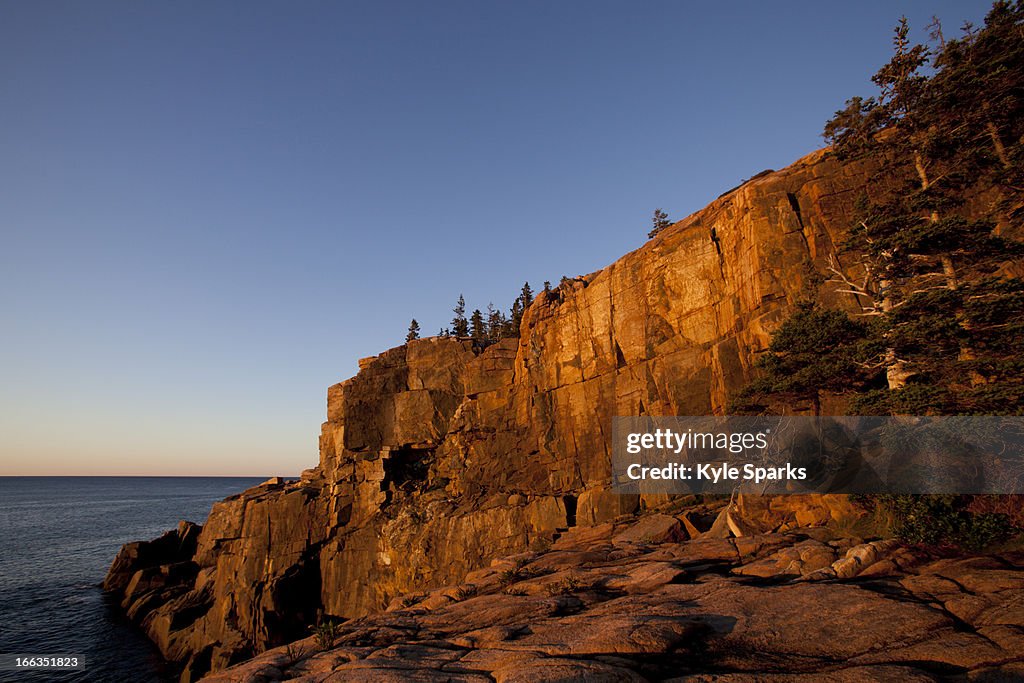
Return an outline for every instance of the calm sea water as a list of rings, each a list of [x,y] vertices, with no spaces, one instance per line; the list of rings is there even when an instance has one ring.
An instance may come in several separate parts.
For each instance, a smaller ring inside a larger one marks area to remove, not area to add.
[[[76,654],[86,659],[86,671],[55,673],[0,672],[0,681],[112,681],[139,682],[177,680],[162,665],[158,652],[136,627],[126,621],[98,587],[121,544],[156,537],[185,519],[203,524],[213,502],[261,482],[264,478],[123,477],[0,477],[0,654]]]

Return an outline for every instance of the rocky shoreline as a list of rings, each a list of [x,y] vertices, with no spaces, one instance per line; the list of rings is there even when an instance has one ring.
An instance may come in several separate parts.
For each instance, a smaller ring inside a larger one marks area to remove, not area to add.
[[[244,663],[203,679],[210,683],[399,681],[487,683],[586,681],[666,681],[750,683],[766,681],[1011,681],[1024,679],[1024,553],[942,559],[888,540],[865,541],[822,527],[736,537],[710,530],[687,541],[689,521],[703,509],[675,515],[658,513],[565,532],[549,549],[500,558],[451,586],[397,597],[385,612],[341,623],[329,639],[313,636],[263,653]]]
[[[848,502],[820,497],[747,500],[737,514],[720,516],[712,544],[698,512],[677,519],[686,542],[647,553],[664,553],[665,571],[691,577],[640,596],[596,588],[557,596],[492,593],[474,573],[497,559],[554,547],[546,562],[568,557],[555,573],[577,571],[587,587],[614,580],[616,562],[639,556],[642,536],[619,549],[614,539],[635,516],[679,504],[663,494],[621,495],[610,492],[610,424],[615,415],[724,415],[730,397],[754,377],[756,360],[794,304],[814,294],[824,306],[852,307],[851,297],[820,285],[855,214],[858,197],[902,184],[898,171],[878,158],[845,163],[820,150],[781,170],[759,174],[607,267],[539,294],[524,313],[519,337],[487,345],[450,337],[421,338],[360,361],[358,375],[330,387],[319,442],[319,463],[296,481],[271,481],[215,504],[203,528],[186,524],[158,541],[128,544],[117,557],[105,585],[188,682],[309,636],[309,625],[326,618],[392,635],[380,641],[358,634],[351,658],[351,668],[396,643],[423,643],[385,620],[403,618],[425,635],[446,612],[386,612],[396,597],[472,582],[481,596],[461,601],[486,615],[492,600],[517,611],[514,598],[548,625],[542,639],[589,628],[586,614],[557,614],[578,602],[608,619],[638,619],[658,603],[719,605],[692,586],[718,586],[754,611],[742,617],[721,607],[723,616],[763,628],[762,637],[773,641],[772,611],[770,595],[792,595],[806,615],[830,616],[810,599],[871,598],[881,625],[903,613],[881,617],[882,607],[905,609],[923,624],[917,649],[890,630],[877,647],[908,651],[925,663],[922,675],[982,671],[1019,651],[1019,623],[977,622],[955,614],[926,619],[913,590],[906,599],[844,584],[855,560],[816,546],[816,557],[832,558],[820,584],[806,577],[792,586],[767,586],[773,577],[749,575],[752,562],[767,562],[771,551],[802,554],[818,532],[794,531],[850,518]],[[755,638],[754,630],[733,630],[710,639],[696,636],[715,624],[691,619],[685,609],[673,618],[686,637],[637,654],[629,667],[589,659],[587,666],[620,668],[647,677],[640,660],[650,655],[682,662],[709,657],[687,647]],[[840,661],[813,645],[754,649],[772,671],[839,670]],[[935,633],[957,634],[952,642],[979,654],[979,641],[991,640],[989,653],[947,663],[922,653]],[[966,215],[989,216],[1000,199],[997,188],[979,188],[962,207]],[[848,623],[835,637],[843,642],[874,626],[841,609],[830,617]],[[819,621],[795,621],[792,641],[818,641]],[[872,648],[834,650],[837,657],[877,667]],[[448,675],[463,645],[432,659],[436,676]],[[722,534],[763,540],[764,551],[737,550],[742,543],[724,540]],[[988,558],[993,571],[1017,572],[1014,557]],[[823,397],[822,414],[843,414],[842,397]],[[554,639],[559,658],[579,651]],[[786,405],[786,414],[811,411],[811,405]],[[718,548],[719,559],[701,558],[704,546]],[[485,625],[468,614],[459,623]],[[447,630],[444,639],[472,632]],[[732,668],[746,672],[750,657]]]
[[[512,683],[522,681],[713,681],[740,683],[799,681],[1011,681],[1024,679],[1024,552],[947,558],[891,540],[858,538],[843,530],[857,514],[843,497],[740,497],[736,503],[678,498],[651,512],[560,532],[549,546],[497,559],[452,585],[396,596],[384,611],[341,622],[324,621],[319,633],[257,653],[250,659],[203,678],[210,683],[263,683],[267,681],[448,681]],[[187,594],[173,587],[189,570],[197,526],[184,524],[155,542],[125,545],[107,578],[106,587],[122,596],[130,617],[146,614],[146,603],[167,598],[160,591],[180,592],[175,615],[187,608]],[[163,628],[155,619],[141,619],[151,634]],[[829,523],[825,526],[797,526],[797,518]],[[767,525],[784,530],[762,532]]]

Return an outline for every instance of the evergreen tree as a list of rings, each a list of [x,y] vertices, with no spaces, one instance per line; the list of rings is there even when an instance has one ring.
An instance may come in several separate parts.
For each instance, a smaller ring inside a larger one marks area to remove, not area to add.
[[[409,326],[405,341],[408,343],[413,340],[420,338],[420,325],[416,319],[412,319],[412,320]]]
[[[875,99],[856,96],[848,100],[844,109],[837,111],[831,120],[826,123],[823,135],[828,143],[833,146],[833,150],[841,159],[858,158],[870,152],[873,148],[876,135],[884,128],[885,122],[884,112]]]
[[[738,412],[762,412],[796,398],[810,401],[817,413],[822,391],[843,393],[851,414],[880,415],[1024,415],[1024,280],[1008,276],[1007,262],[1024,253],[1022,246],[994,235],[994,221],[1020,226],[1024,173],[1024,2],[996,2],[979,31],[968,26],[960,40],[946,40],[937,21],[932,34],[938,45],[934,74],[926,78],[918,70],[928,55],[922,47],[908,45],[905,19],[897,27],[894,58],[873,79],[882,91],[878,99],[853,98],[825,127],[838,157],[876,156],[913,181],[888,193],[875,190],[872,203],[865,201],[845,247],[861,257],[856,281],[832,260],[833,280],[860,302],[860,316],[809,306],[798,307],[773,335],[769,351],[759,360],[760,376],[740,393],[730,408]],[[1008,534],[1005,516],[971,513],[978,499],[967,496],[924,496],[894,495],[874,499],[894,521],[894,534],[907,542],[981,547]],[[989,214],[993,221],[977,220],[978,203],[974,200],[970,214],[959,209],[980,192],[1004,198]]]
[[[856,321],[843,312],[805,305],[798,307],[774,334],[768,352],[758,360],[759,376],[734,396],[729,410],[739,414],[760,413],[780,404],[792,407],[793,401],[807,401],[817,414],[822,391],[845,395],[851,414],[873,415],[904,414],[916,415],[933,414],[1024,415],[1024,361],[1019,353],[1024,345],[1024,280],[988,277],[970,281],[953,290],[942,287],[914,293],[885,315]],[[889,348],[913,370],[909,381],[893,390],[887,381],[886,355]],[[967,358],[961,353],[965,345],[973,351]]]
[[[652,230],[649,231],[648,235],[649,239],[654,237],[673,223],[668,219],[668,214],[660,208],[656,208],[653,214],[652,221]]]
[[[1022,184],[1021,136],[1024,132],[1024,99],[1021,95],[1021,74],[1024,68],[1024,3],[996,2],[986,17],[985,26],[979,32],[966,25],[962,38],[943,42],[934,63],[936,71],[930,82],[931,110],[935,138],[961,162],[955,180],[975,181],[978,172],[989,172],[999,181],[1019,188]]]
[[[875,277],[874,313],[884,315],[902,304],[907,294],[933,286],[926,279],[939,276],[949,290],[958,288],[962,268],[975,266],[1006,246],[992,236],[992,225],[982,221],[969,221],[947,213],[960,202],[963,188],[978,180],[977,153],[963,139],[989,138],[990,126],[975,122],[975,135],[962,113],[961,94],[969,97],[974,90],[965,80],[967,58],[959,41],[945,42],[938,27],[941,51],[936,61],[938,72],[930,79],[919,72],[928,63],[929,51],[923,46],[909,44],[907,19],[902,18],[895,30],[893,58],[871,78],[881,91],[878,100],[855,98],[826,125],[825,134],[840,156],[857,156],[869,153],[882,154],[912,168],[916,184],[868,206],[852,231],[847,247],[866,253],[865,269]],[[889,389],[901,389],[914,372],[892,346],[888,347],[886,364]],[[971,39],[972,44],[990,33],[988,27]],[[974,109],[984,111],[984,102],[974,102]],[[965,357],[973,352],[966,346],[959,351]],[[1007,157],[1005,145],[993,145]],[[1015,80],[1019,87],[1022,72],[1018,69]]]
[[[920,73],[928,58],[927,48],[909,45],[906,20],[901,20],[895,32],[894,56],[872,79],[881,90],[878,99],[853,98],[826,126],[825,132],[840,157],[879,155],[912,181],[863,203],[844,248],[860,256],[857,282],[833,261],[830,268],[840,291],[854,295],[861,308],[860,323],[837,311],[799,309],[776,333],[769,353],[760,361],[762,376],[743,391],[736,405],[754,410],[773,397],[794,396],[816,402],[820,389],[847,393],[852,411],[863,414],[1024,414],[1024,360],[1024,280],[994,276],[1004,262],[1024,253],[1024,246],[995,235],[993,221],[969,219],[957,212],[971,189],[995,187],[1007,199],[1000,209],[1011,222],[1019,221],[1012,209],[1021,205],[1020,169],[1024,104],[1024,4],[997,1],[980,31],[967,30],[961,40],[946,40],[934,23],[939,49],[930,78]],[[813,354],[803,343],[817,338],[821,352]],[[815,336],[820,328],[836,342]]]
[[[453,311],[455,315],[451,323],[452,334],[456,337],[464,337],[469,336],[469,324],[465,315],[465,301],[463,295],[460,294],[457,304]]]
[[[885,137],[886,144],[906,149],[908,145],[912,148],[920,141],[915,139],[921,128],[917,114],[923,110],[917,106],[926,96],[927,79],[920,74],[920,69],[927,64],[929,54],[926,47],[918,45],[911,46],[908,39],[909,26],[905,17],[901,18],[894,32],[894,56],[870,79],[880,88],[880,96],[869,98],[854,97],[847,101],[845,108],[837,112],[825,126],[824,136],[841,158],[857,157],[875,151],[880,143],[878,133],[887,128],[894,129],[893,133]]]
[[[475,309],[472,313],[469,321],[470,331],[470,336],[476,340],[485,340],[487,337],[487,330],[485,321],[482,313],[479,309]]]
[[[523,314],[528,306],[532,303],[534,297],[532,289],[529,284],[529,282],[525,282],[522,288],[519,296],[514,302],[511,311],[511,317],[510,336],[518,336],[520,331]]]
[[[543,292],[546,294],[550,294],[551,290],[551,285],[550,281],[545,281],[543,285]]]
[[[521,326],[523,314],[522,303],[520,297],[514,300],[511,308],[509,320],[509,324],[506,336],[518,336]]]
[[[528,281],[523,284],[520,294],[519,299],[524,310],[532,303],[534,297],[532,289]]]
[[[954,289],[940,287],[918,291],[906,297],[885,319],[890,342],[900,358],[904,358],[914,374],[907,384],[895,391],[884,388],[856,398],[853,405],[866,414],[1024,414],[1024,359],[1019,355],[1024,343],[1024,281],[1014,278],[983,277],[961,284]]]
[[[919,72],[928,63],[929,49],[909,44],[907,21],[902,18],[896,29],[893,58],[871,78],[881,91],[879,98],[854,98],[826,124],[825,136],[842,158],[882,151],[912,165],[918,178],[917,208],[940,213],[954,202],[956,192],[976,183],[985,173],[1019,193],[1024,177],[1021,137],[1024,132],[1024,99],[1021,95],[1024,54],[1024,3],[995,2],[981,31],[967,27],[962,38],[946,41],[936,20],[933,33],[938,42],[931,78]]]
[[[819,414],[821,392],[826,391],[838,392],[871,387],[871,380],[879,373],[864,362],[881,349],[868,324],[853,320],[843,311],[818,308],[808,303],[798,305],[794,312],[774,333],[767,353],[757,361],[761,376],[743,388],[733,400],[730,410],[739,413],[761,412],[766,409],[766,402],[801,400],[810,402],[815,414]]]
[[[495,308],[490,302],[487,307],[486,328],[486,337],[492,341],[496,341],[507,335],[506,334],[508,323],[507,319],[501,310]]]

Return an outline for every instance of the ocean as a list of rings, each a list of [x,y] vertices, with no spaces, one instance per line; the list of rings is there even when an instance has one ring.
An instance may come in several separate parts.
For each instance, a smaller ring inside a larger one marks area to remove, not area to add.
[[[160,682],[178,680],[163,665],[158,650],[126,619],[98,587],[122,543],[155,538],[184,519],[203,524],[213,502],[257,484],[265,478],[203,477],[0,477],[0,655],[76,655],[85,659],[84,671],[50,672],[0,671],[0,681],[25,682],[45,681]]]

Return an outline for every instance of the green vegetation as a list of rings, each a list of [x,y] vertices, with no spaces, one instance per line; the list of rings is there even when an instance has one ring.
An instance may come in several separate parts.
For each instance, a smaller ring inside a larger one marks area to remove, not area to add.
[[[1024,410],[1024,281],[1008,275],[1003,265],[1024,253],[1024,246],[996,234],[996,224],[1019,227],[1024,211],[1024,97],[1024,3],[996,2],[980,31],[968,26],[960,39],[946,40],[937,21],[932,25],[936,48],[910,44],[906,19],[896,27],[893,58],[871,78],[879,89],[878,97],[852,99],[825,126],[825,135],[839,158],[874,157],[897,181],[890,187],[872,187],[873,197],[863,199],[841,250],[846,268],[833,256],[825,286],[849,296],[852,314],[804,303],[777,330],[768,353],[759,360],[760,376],[734,398],[732,409],[741,413],[767,412],[778,402],[808,401],[817,412],[823,392],[844,394],[852,411],[859,414],[1023,414]],[[986,221],[966,217],[964,207],[989,187],[1001,198]]]
[[[529,284],[529,282],[525,282],[521,290],[520,294],[513,303],[509,323],[509,332],[514,334],[514,336],[518,336],[521,326],[523,314],[534,298],[532,289]]]
[[[285,656],[289,666],[293,665],[305,657],[306,654],[305,649],[299,642],[291,642],[286,645],[285,650]]]
[[[406,342],[407,342],[420,338],[420,327],[418,321],[414,318],[410,323],[406,337]]]
[[[488,304],[486,313],[476,308],[467,319],[465,298],[461,293],[453,310],[454,316],[449,327],[440,329],[437,335],[443,337],[471,338],[476,342],[485,345],[506,338],[515,338],[519,336],[524,313],[534,299],[533,290],[526,281],[507,314],[492,304]],[[414,319],[406,338],[406,342],[419,338],[419,323]],[[412,337],[413,331],[414,324],[416,335]]]
[[[526,567],[526,562],[522,561],[517,563],[513,569],[504,570],[499,576],[499,583],[504,586],[507,586],[542,575],[547,572],[539,569]]]
[[[806,400],[812,402],[814,413],[819,411],[821,394],[826,391],[839,392],[872,387],[872,374],[863,367],[862,360],[874,354],[878,347],[866,323],[853,320],[843,311],[820,309],[809,303],[802,303],[774,333],[767,353],[757,360],[760,376],[745,387],[733,400],[730,412],[741,414],[761,413],[767,410],[766,401],[783,401]]]
[[[652,221],[652,230],[648,232],[648,237],[652,238],[668,227],[672,225],[667,213],[660,208],[656,208],[653,214]]]
[[[488,335],[488,331],[484,321],[482,313],[479,309],[475,309],[471,315],[469,323],[470,323],[470,335],[474,340],[482,341],[486,339]]]
[[[476,585],[468,584],[463,586],[458,587],[455,593],[455,599],[460,602],[468,599],[476,595],[478,591]]]
[[[565,595],[579,592],[587,588],[583,581],[578,577],[574,575],[569,575],[558,581],[547,584],[545,588],[549,595]]]
[[[323,651],[332,648],[341,633],[341,627],[340,623],[329,619],[319,621],[316,626],[311,628],[315,636],[317,644]]]
[[[476,309],[467,317],[465,297],[461,293],[453,310],[454,316],[449,326],[440,328],[436,336],[446,337],[471,338],[477,343],[488,344],[507,338],[515,338],[519,336],[525,311],[534,300],[535,296],[529,282],[525,282],[519,294],[513,301],[508,313],[489,302],[486,312]],[[659,208],[654,211],[652,220],[653,228],[649,233],[650,238],[673,224],[666,212]],[[548,280],[543,285],[543,294],[546,298],[557,290]],[[416,325],[416,336],[412,336],[412,325],[406,338],[406,342],[419,338],[419,324],[413,320]],[[559,286],[572,282],[573,278],[562,276]]]
[[[847,310],[825,308],[810,300],[799,305],[774,333],[768,351],[758,361],[759,377],[733,396],[731,413],[766,414],[784,408],[819,413],[824,395],[839,395],[853,415],[1024,415],[1024,284],[1007,265],[1024,255],[1024,246],[1001,235],[1021,228],[1024,204],[1024,2],[995,2],[981,29],[965,26],[961,37],[947,41],[937,20],[931,27],[936,46],[911,45],[905,18],[896,26],[893,58],[872,77],[880,92],[875,98],[854,97],[826,124],[824,134],[839,159],[870,158],[892,182],[879,183],[861,201],[845,242],[828,263],[828,279],[819,285],[849,297]],[[879,529],[908,543],[976,551],[998,543],[1024,528],[1024,510],[1019,497],[886,495],[861,498]],[[980,193],[987,193],[988,220],[977,220]]]
[[[883,531],[904,542],[942,549],[976,551],[983,550],[1007,539],[1019,531],[1015,529],[1009,516],[1001,512],[979,511],[973,508],[974,496],[932,495],[880,495],[860,498],[860,503],[883,521]]]
[[[461,293],[453,311],[455,315],[451,323],[451,334],[457,337],[465,337],[469,335],[469,324],[465,314],[466,310],[464,297]]]

